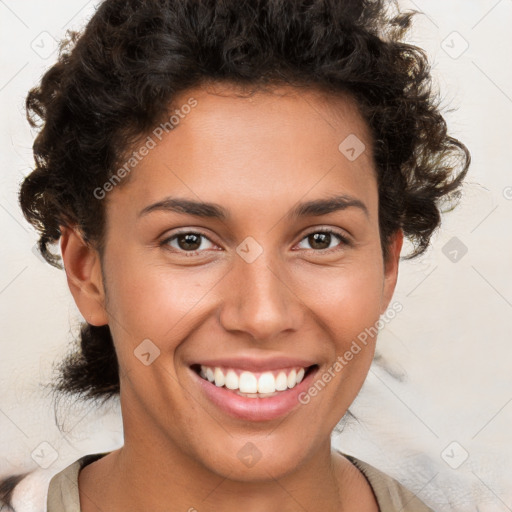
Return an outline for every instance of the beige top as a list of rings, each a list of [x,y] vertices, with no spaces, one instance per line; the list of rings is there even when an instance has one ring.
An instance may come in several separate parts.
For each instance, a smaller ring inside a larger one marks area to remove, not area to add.
[[[422,502],[410,491],[404,487],[397,481],[370,465],[350,455],[342,454],[360,470],[368,481],[374,493],[381,512],[435,512]],[[52,477],[49,485],[47,501],[47,512],[81,512],[78,487],[78,474],[82,468],[109,453],[110,452],[87,455],[79,459]]]

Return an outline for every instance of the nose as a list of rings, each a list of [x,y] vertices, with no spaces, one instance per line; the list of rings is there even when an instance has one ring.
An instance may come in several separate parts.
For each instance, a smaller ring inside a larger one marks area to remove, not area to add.
[[[262,342],[276,339],[282,332],[299,330],[304,318],[305,305],[297,294],[289,271],[283,265],[279,265],[276,258],[271,258],[268,252],[264,251],[257,259],[249,263],[240,257],[236,257],[231,270],[223,281],[223,299],[220,314],[220,322],[224,329],[231,332],[239,331],[249,334],[254,340]]]

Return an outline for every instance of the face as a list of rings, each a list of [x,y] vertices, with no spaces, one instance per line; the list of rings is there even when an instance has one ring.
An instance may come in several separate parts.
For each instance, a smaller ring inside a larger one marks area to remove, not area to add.
[[[283,475],[329,442],[330,434],[360,390],[373,358],[375,339],[370,337],[355,350],[354,341],[377,321],[389,304],[396,281],[401,238],[398,234],[391,244],[389,261],[383,261],[378,221],[378,192],[368,129],[349,98],[326,99],[318,93],[282,88],[245,97],[237,97],[227,86],[193,89],[182,95],[178,107],[193,98],[197,103],[172,131],[150,135],[155,144],[133,170],[128,182],[107,193],[107,225],[102,274],[96,272],[98,260],[90,260],[89,293],[74,292],[77,303],[87,320],[98,325],[109,322],[121,370],[121,399],[126,443],[145,445],[144,450],[170,450],[206,470],[225,476],[235,473],[240,480]],[[246,454],[260,459],[253,468],[244,463]]]

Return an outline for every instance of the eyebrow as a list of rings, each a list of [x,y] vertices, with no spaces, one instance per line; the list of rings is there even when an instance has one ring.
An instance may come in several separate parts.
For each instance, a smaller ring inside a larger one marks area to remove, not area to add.
[[[155,211],[169,211],[178,213],[191,215],[203,218],[214,218],[224,221],[230,219],[231,215],[227,209],[220,205],[215,203],[197,201],[189,199],[173,197],[167,197],[162,200],[147,206],[139,212],[139,218]],[[362,201],[350,195],[338,195],[327,198],[314,200],[298,204],[297,206],[287,213],[286,218],[290,220],[310,216],[319,216],[353,207],[361,210],[367,217],[369,216],[368,209]]]

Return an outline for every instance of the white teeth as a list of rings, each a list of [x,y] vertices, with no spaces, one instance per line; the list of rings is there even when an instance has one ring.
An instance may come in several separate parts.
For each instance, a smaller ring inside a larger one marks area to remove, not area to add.
[[[287,383],[288,388],[293,388],[296,384],[296,372],[294,369],[288,374]]]
[[[272,393],[276,391],[275,386],[275,378],[271,372],[265,372],[259,377],[258,382],[258,393]]]
[[[215,385],[219,387],[222,387],[225,383],[225,377],[223,373],[220,369],[221,368],[215,368],[214,373]]]
[[[238,389],[239,387],[239,380],[237,374],[232,370],[228,370],[227,374],[226,375],[225,384],[226,388],[233,390]]]
[[[303,380],[305,373],[305,368],[300,368],[288,370],[283,370],[278,372],[266,371],[257,375],[248,371],[243,371],[239,374],[233,369],[224,370],[219,367],[208,367],[201,364],[200,376],[219,387],[224,387],[244,396],[255,397],[274,396],[278,392],[293,388]]]
[[[287,389],[288,388],[287,381],[287,376],[285,372],[280,372],[275,380],[275,389],[278,391],[283,391]]]
[[[243,393],[255,393],[258,391],[258,387],[257,380],[254,374],[247,371],[241,373],[239,380],[239,390]]]

